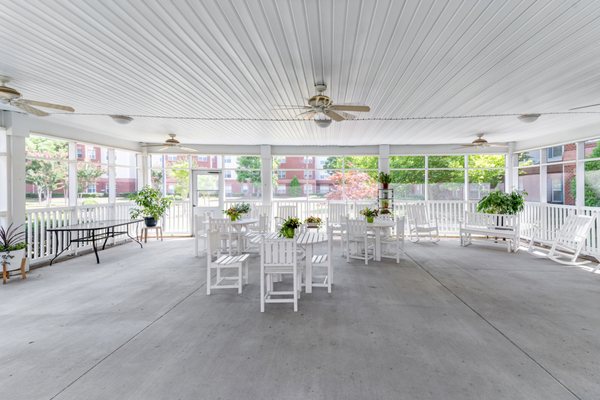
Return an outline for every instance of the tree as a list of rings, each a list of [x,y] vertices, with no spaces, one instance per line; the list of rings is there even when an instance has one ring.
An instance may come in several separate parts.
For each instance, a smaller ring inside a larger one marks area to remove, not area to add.
[[[289,187],[289,195],[292,197],[298,197],[302,195],[301,186],[300,182],[296,176],[294,176],[290,182]]]
[[[101,177],[105,172],[105,171],[98,167],[94,165],[87,163],[79,163],[77,171],[78,191],[81,195],[85,192],[88,186],[96,184],[97,179]]]
[[[31,158],[27,163],[26,168],[26,182],[35,186],[38,194],[38,200],[40,203],[45,199],[49,207],[52,197],[52,193],[57,190],[66,189],[67,166],[65,162],[60,162],[61,159],[67,159],[68,155],[68,143],[66,142],[40,137],[32,136],[27,139],[26,144],[26,150],[27,156]]]
[[[189,194],[190,175],[189,164],[187,159],[172,164],[171,174],[170,175],[175,178],[175,195],[183,198],[187,198]]]
[[[261,182],[261,162],[260,157],[254,156],[241,156],[237,158],[237,164],[238,168],[236,170],[237,181],[241,183],[251,183],[254,188],[259,187]]]
[[[600,207],[600,161],[596,160],[597,161],[588,161],[584,163],[585,174],[584,179],[584,204],[588,207]],[[600,146],[597,145],[590,154],[588,158],[600,158]],[[574,178],[571,183],[571,187],[572,193],[576,193],[576,181]]]
[[[163,172],[160,170],[154,170],[154,168],[151,172],[151,186],[154,188],[158,189],[162,189],[163,176]]]
[[[325,196],[329,200],[343,200],[347,199],[351,200],[372,199],[377,197],[378,188],[376,180],[367,173],[359,171],[351,170],[344,173],[339,171],[333,174],[330,178],[332,185],[330,192]]]

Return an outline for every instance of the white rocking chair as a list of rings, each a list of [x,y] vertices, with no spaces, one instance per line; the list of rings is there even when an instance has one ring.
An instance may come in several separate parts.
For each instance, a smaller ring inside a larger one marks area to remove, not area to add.
[[[428,237],[431,241],[438,242],[439,240],[439,232],[437,219],[430,219],[426,204],[408,204],[406,207],[406,214],[408,222],[410,240],[415,243],[419,241],[421,237]]]
[[[563,224],[554,234],[554,238],[551,242],[543,240],[540,236],[540,231],[539,226],[534,233],[531,238],[528,251],[533,252],[535,248],[535,242],[546,243],[551,243],[551,249],[544,255],[552,260],[562,264],[574,266],[587,264],[591,261],[584,261],[578,262],[577,260],[584,247],[590,231],[596,219],[596,216],[591,216],[571,214],[567,216]]]

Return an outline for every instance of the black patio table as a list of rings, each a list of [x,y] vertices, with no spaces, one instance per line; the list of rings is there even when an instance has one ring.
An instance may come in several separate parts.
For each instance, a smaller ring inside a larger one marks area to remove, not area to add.
[[[129,232],[129,225],[136,225],[143,221],[142,219],[136,219],[134,220],[110,220],[69,225],[58,227],[48,228],[47,232],[55,232],[57,244],[59,241],[59,236],[62,235],[63,241],[63,245],[61,249],[56,246],[56,253],[50,262],[50,264],[74,243],[91,243],[96,257],[97,263],[100,263],[96,241],[103,240],[102,250],[104,250],[109,238],[113,238],[122,235],[126,235],[135,241],[143,248],[142,243],[136,238],[131,236]]]

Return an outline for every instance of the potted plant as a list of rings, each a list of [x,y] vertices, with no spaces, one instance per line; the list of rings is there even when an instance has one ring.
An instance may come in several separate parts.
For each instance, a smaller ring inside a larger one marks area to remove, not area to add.
[[[388,189],[389,185],[391,182],[391,178],[390,174],[384,172],[380,172],[378,179],[382,186],[382,189]]]
[[[250,204],[248,203],[239,203],[233,205],[229,208],[223,211],[230,218],[232,222],[237,220],[243,215],[249,213],[250,209]]]
[[[322,224],[322,219],[319,217],[310,216],[305,219],[305,222],[308,228],[320,228]]]
[[[483,197],[477,204],[477,212],[492,214],[507,214],[511,215],[516,214],[524,209],[525,201],[524,196],[528,193],[524,192],[514,191],[510,193],[506,193],[498,190],[496,190]]]
[[[147,228],[156,226],[157,222],[166,212],[172,202],[172,198],[163,197],[160,191],[150,186],[146,186],[136,193],[131,194],[129,198],[136,203],[137,207],[130,210],[130,215],[133,220],[143,216]]]
[[[279,232],[283,237],[288,238],[294,238],[295,232],[295,230],[301,226],[301,223],[299,219],[295,217],[290,217],[285,220],[284,221],[281,227]]]
[[[371,209],[367,207],[361,211],[360,212],[361,215],[365,216],[366,220],[368,223],[372,223],[374,222],[374,218],[378,216],[378,210],[376,209]]]
[[[4,282],[6,278],[5,274],[10,270],[11,261],[13,260],[17,261],[25,258],[25,254],[26,244],[24,231],[20,230],[22,226],[13,227],[13,224],[9,224],[8,228],[0,227],[0,264],[2,264],[3,276]],[[21,273],[24,273],[23,269]]]

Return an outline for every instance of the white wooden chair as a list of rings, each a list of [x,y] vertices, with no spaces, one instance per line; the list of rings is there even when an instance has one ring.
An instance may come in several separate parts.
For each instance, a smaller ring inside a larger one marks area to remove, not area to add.
[[[332,228],[334,236],[337,232],[338,233],[343,240],[343,233],[342,226],[344,219],[348,217],[348,207],[346,203],[340,203],[328,202],[328,211],[327,226]],[[343,241],[342,239],[341,244],[343,248]]]
[[[561,227],[555,232],[547,232],[554,238],[550,242],[541,238],[541,231],[539,227],[531,238],[529,246],[529,252],[533,252],[535,247],[535,242],[550,244],[551,242],[551,247],[545,256],[559,263],[570,265],[583,265],[589,263],[587,260],[579,262],[577,260],[584,247],[590,231],[594,225],[596,217],[583,215],[571,214],[565,218],[565,220]]]
[[[207,244],[208,220],[209,216],[214,217],[220,216],[222,212],[219,207],[194,207],[194,219],[195,253],[196,257],[198,257],[206,252],[207,248]]]
[[[257,225],[253,226],[250,226],[248,230],[245,234],[245,243],[246,241],[245,251],[252,251],[256,253],[260,252],[260,243],[263,237],[270,232],[270,217],[264,214],[258,216],[259,221]]]
[[[261,215],[266,215],[268,220],[268,229],[270,229],[272,217],[272,206],[270,205],[254,205],[251,207],[251,211],[250,213],[252,218],[260,218]]]
[[[243,285],[248,283],[248,254],[243,254],[234,256],[228,255],[222,255],[220,252],[220,243],[221,239],[218,231],[208,231],[207,267],[206,276],[206,292],[209,296],[212,290],[221,289],[238,289],[238,294],[242,294]],[[233,271],[234,275],[224,275],[224,271]],[[212,276],[215,271],[215,278],[214,283]]]
[[[296,239],[278,239],[264,239],[261,244],[260,281],[260,306],[261,312],[264,312],[266,303],[293,303],[294,312],[298,311],[298,300],[300,296],[301,284],[301,271],[298,267],[296,254],[297,250]],[[274,289],[274,281],[279,279],[282,275],[291,275],[292,279],[292,289],[287,291]]]
[[[276,229],[278,230],[286,219],[292,217],[298,217],[298,213],[296,205],[288,206],[290,205],[279,205],[277,210],[277,214],[274,218],[276,222]]]
[[[238,240],[237,236],[233,229],[231,225],[231,220],[228,218],[214,218],[209,216],[209,232],[218,232],[219,236],[219,245],[220,251],[228,252],[229,255],[233,255],[234,251],[234,245],[237,249]]]
[[[430,219],[426,204],[406,204],[406,214],[408,222],[410,240],[418,243],[421,237],[427,237],[432,241],[439,242],[439,234],[438,223],[436,219]]]
[[[397,263],[401,262],[400,261],[400,255],[404,250],[405,226],[405,217],[396,217],[395,224],[394,228],[391,234],[386,236],[382,237],[381,241],[382,249],[382,257],[387,258],[395,258]]]
[[[344,224],[345,230],[345,243],[346,247],[345,251],[347,262],[349,262],[351,258],[364,260],[366,266],[368,264],[368,260],[373,258],[372,251],[374,248],[374,238],[368,234],[366,220],[362,219],[353,219],[347,218]]]
[[[327,251],[323,254],[313,254],[311,261],[313,282],[312,283],[312,287],[326,287],[330,294],[332,290],[333,278],[332,248],[333,250],[333,229],[329,226],[327,229]],[[319,280],[315,284],[315,278]]]

